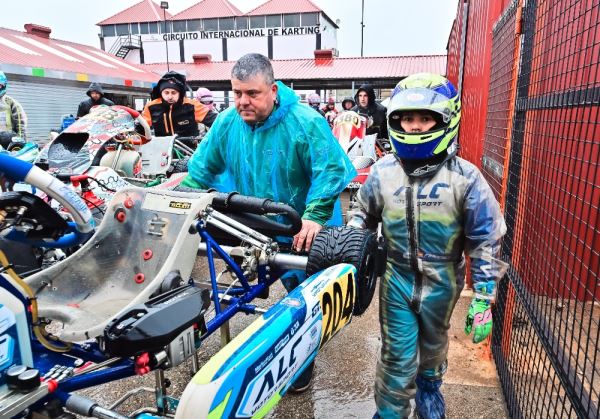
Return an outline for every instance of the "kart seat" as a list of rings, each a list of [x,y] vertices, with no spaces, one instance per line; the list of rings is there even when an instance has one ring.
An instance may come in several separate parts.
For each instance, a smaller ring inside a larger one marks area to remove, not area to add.
[[[142,173],[146,176],[153,177],[166,174],[171,164],[173,147],[175,139],[175,136],[167,136],[165,137],[154,137],[153,140],[146,143],[140,146],[140,154],[142,158]]]
[[[39,316],[58,321],[64,326],[57,334],[63,341],[76,342],[101,336],[106,325],[121,313],[138,304],[144,303],[160,288],[161,284],[170,272],[179,270],[184,281],[190,277],[196,258],[200,237],[189,228],[196,223],[197,214],[212,202],[213,195],[206,193],[189,194],[181,192],[130,187],[117,192],[110,203],[100,225],[92,238],[68,258],[26,279],[27,283],[37,292]]]

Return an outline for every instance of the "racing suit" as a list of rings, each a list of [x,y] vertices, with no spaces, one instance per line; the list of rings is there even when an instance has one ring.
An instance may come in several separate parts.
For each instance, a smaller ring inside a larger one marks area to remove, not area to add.
[[[0,133],[4,133],[8,132],[25,139],[26,135],[27,117],[22,107],[16,100],[5,94],[0,97]]]
[[[357,206],[352,213],[351,226],[372,228],[381,220],[388,247],[388,260],[385,274],[380,285],[380,318],[382,341],[381,355],[377,365],[375,389],[375,397],[380,418],[404,418],[412,415],[411,401],[416,395],[416,374],[427,380],[440,380],[445,371],[448,347],[448,333],[450,317],[464,284],[465,270],[465,252],[471,259],[471,270],[473,282],[497,280],[504,274],[507,264],[496,258],[501,238],[505,233],[506,226],[498,204],[488,184],[475,166],[459,157],[450,158],[431,178],[408,177],[394,154],[389,154],[372,166],[370,175],[358,193]]]

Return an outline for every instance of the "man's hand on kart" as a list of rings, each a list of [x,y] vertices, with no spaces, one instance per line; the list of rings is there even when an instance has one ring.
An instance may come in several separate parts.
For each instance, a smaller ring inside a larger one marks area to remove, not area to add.
[[[298,232],[294,237],[292,248],[301,253],[302,250],[309,251],[315,236],[323,229],[322,225],[310,220],[302,219],[302,227],[299,233]]]

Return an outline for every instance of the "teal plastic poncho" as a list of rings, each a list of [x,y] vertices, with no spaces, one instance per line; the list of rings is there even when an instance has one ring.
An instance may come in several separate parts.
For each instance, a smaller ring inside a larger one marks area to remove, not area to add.
[[[244,195],[255,196],[289,204],[305,219],[324,224],[331,217],[334,204],[339,195],[356,174],[355,169],[333,135],[325,119],[307,106],[299,103],[299,97],[289,88],[278,81],[278,104],[264,123],[252,126],[243,121],[233,106],[219,115],[208,134],[190,160],[188,167],[190,173],[181,185],[201,189],[214,188],[222,192],[236,191]]]

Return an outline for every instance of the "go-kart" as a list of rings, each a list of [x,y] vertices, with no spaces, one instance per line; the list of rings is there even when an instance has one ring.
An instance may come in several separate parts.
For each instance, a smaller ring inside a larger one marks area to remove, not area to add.
[[[357,175],[350,183],[347,188],[350,194],[350,204],[354,201],[359,188],[366,180],[370,172],[371,166],[380,158],[389,152],[389,143],[377,138],[377,134],[366,135],[368,120],[364,117],[353,111],[345,111],[338,114],[333,123],[333,134],[338,140],[341,146],[348,156],[357,171]]]
[[[102,212],[105,204],[110,200],[115,191],[130,185],[160,187],[171,187],[179,183],[187,169],[186,157],[190,157],[194,150],[187,144],[194,139],[171,137],[153,137],[150,128],[144,118],[135,110],[122,106],[94,106],[90,112],[67,127],[43,148],[35,163],[60,179],[72,185],[87,203],[90,208],[95,208]],[[176,149],[182,161],[171,158]]]
[[[307,256],[283,252],[278,238],[294,236],[302,226],[300,216],[288,205],[234,194],[171,191],[132,187],[116,191],[99,226],[95,230],[89,208],[72,189],[37,167],[0,154],[0,173],[17,181],[26,181],[69,208],[70,222],[40,198],[26,191],[4,193],[0,202],[0,231],[11,239],[48,247],[86,241],[72,256],[23,280],[13,271],[5,257],[0,253],[0,326],[0,417],[58,418],[67,412],[100,418],[125,418],[114,406],[106,407],[73,392],[92,386],[154,371],[157,379],[156,405],[136,411],[135,417],[203,418],[208,417],[262,417],[272,408],[328,341],[369,305],[383,263],[378,254],[374,232],[340,227],[321,231]],[[167,395],[164,371],[191,358],[192,364],[203,341],[237,313],[258,313],[252,300],[265,294],[273,283],[290,269],[305,270],[309,278],[265,312],[199,370],[178,400]],[[207,258],[211,285],[203,288],[190,277],[198,251]],[[217,275],[215,261],[218,256],[227,268]],[[228,274],[234,280],[226,285],[220,281]]]
[[[0,153],[8,154],[19,159],[30,162],[33,162],[36,158],[39,152],[39,148],[36,143],[27,141],[22,138],[17,136],[13,133],[2,132],[0,135]]]

